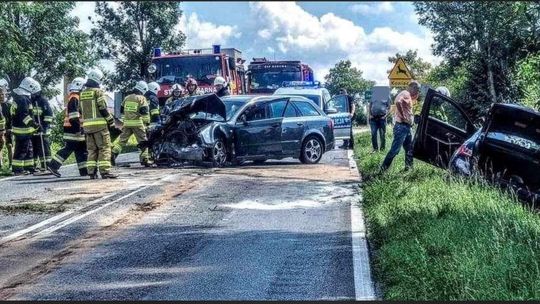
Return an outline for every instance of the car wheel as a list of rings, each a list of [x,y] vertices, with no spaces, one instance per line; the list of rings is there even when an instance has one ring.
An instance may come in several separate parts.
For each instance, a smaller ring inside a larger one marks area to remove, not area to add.
[[[212,163],[213,167],[224,167],[227,161],[227,151],[226,146],[224,141],[220,138],[214,144],[211,151]]]
[[[307,164],[315,164],[319,162],[322,157],[323,151],[323,145],[321,141],[318,137],[314,136],[308,136],[304,141],[301,151],[300,162]]]
[[[258,160],[253,160],[253,163],[257,165],[263,164],[267,159],[256,159]]]

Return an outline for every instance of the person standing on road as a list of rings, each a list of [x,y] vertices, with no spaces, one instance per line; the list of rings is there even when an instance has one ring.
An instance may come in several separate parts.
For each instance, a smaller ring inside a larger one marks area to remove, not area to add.
[[[7,149],[9,167],[11,164],[12,160],[11,125],[11,115],[9,109],[8,96],[7,91],[9,87],[9,82],[5,79],[0,79],[0,168],[3,167],[3,149],[5,145]]]
[[[149,83],[148,84],[148,90],[145,95],[148,101],[150,114],[150,126],[157,124],[159,121],[160,116],[159,101],[157,95],[160,89],[160,85],[156,82],[151,82]]]
[[[396,110],[394,117],[395,123],[393,131],[394,135],[393,141],[391,147],[384,160],[381,166],[381,171],[384,172],[389,168],[393,160],[403,146],[406,155],[405,158],[405,172],[411,169],[413,164],[412,145],[412,137],[411,130],[413,123],[413,116],[412,105],[414,101],[418,99],[420,92],[420,83],[416,81],[411,81],[408,86],[407,90],[404,90],[397,95],[395,100]]]
[[[217,77],[216,77],[214,81],[214,85],[216,89],[216,95],[219,97],[227,96],[231,94],[230,93],[228,89],[226,80],[223,77],[219,76]]]
[[[57,177],[62,177],[58,170],[66,159],[74,152],[77,163],[80,176],[88,176],[87,163],[87,151],[86,142],[82,125],[79,102],[80,94],[86,81],[84,78],[78,77],[71,82],[68,88],[69,92],[68,101],[65,110],[65,116],[63,126],[63,138],[65,143],[63,148],[61,149],[53,156],[51,161],[47,168],[51,173]]]
[[[80,94],[80,111],[82,116],[88,154],[87,165],[88,174],[91,179],[96,179],[98,169],[103,179],[116,178],[119,176],[111,172],[111,140],[109,128],[114,128],[114,119],[107,109],[107,104],[103,92],[100,87],[103,76],[103,74],[99,69],[95,69],[88,72],[87,77],[86,87]]]
[[[388,100],[377,99],[371,101],[368,106],[369,119],[369,123],[371,130],[371,137],[373,152],[374,153],[378,151],[379,147],[377,139],[378,134],[380,138],[380,151],[384,151],[385,149],[386,120],[390,109],[390,101]]]
[[[13,90],[14,96],[14,101],[11,107],[12,125],[12,129],[15,140],[15,146],[12,164],[12,171],[14,175],[19,175],[34,173],[34,165],[32,141],[33,134],[37,132],[42,132],[40,125],[33,121],[31,95],[36,93],[41,89],[39,83],[30,77],[26,77],[21,82],[17,88]]]
[[[355,113],[356,108],[354,100],[352,96],[350,96],[345,88],[341,88],[343,89],[340,89],[340,95],[346,95],[348,100],[349,116],[351,123],[350,133],[350,137],[348,140],[344,140],[343,143],[342,148],[347,149],[349,148],[352,149],[354,148],[354,141],[352,125],[353,125],[353,120]]]
[[[47,164],[49,164],[51,160],[50,140],[49,139],[51,132],[50,126],[53,121],[53,112],[48,100],[43,95],[40,86],[40,90],[32,96],[32,101],[34,121],[40,124],[42,131],[33,135],[32,140],[34,155],[34,166],[36,172],[45,172],[49,175],[49,172],[46,172]]]
[[[134,135],[138,144],[147,141],[146,130],[146,125],[150,124],[149,107],[146,99],[144,96],[148,89],[148,84],[144,81],[138,81],[134,88],[133,93],[129,95],[123,100],[120,111],[123,118],[123,126],[122,133],[119,138],[119,142],[113,147],[113,157],[116,158],[121,153],[122,149],[127,143],[132,134]],[[150,166],[148,152],[148,148],[142,148],[140,155],[140,163],[145,166]]]

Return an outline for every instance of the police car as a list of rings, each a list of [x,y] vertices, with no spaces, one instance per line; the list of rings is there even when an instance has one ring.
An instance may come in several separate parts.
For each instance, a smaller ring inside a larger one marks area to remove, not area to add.
[[[348,112],[350,112],[348,100],[346,95],[337,95],[332,97],[327,89],[323,87],[321,87],[319,82],[297,81],[292,81],[288,82],[284,82],[281,87],[276,90],[273,95],[293,95],[306,97],[311,100],[323,110],[327,115],[333,119],[334,123],[334,135],[335,139],[350,139],[350,130],[352,127],[352,122]]]

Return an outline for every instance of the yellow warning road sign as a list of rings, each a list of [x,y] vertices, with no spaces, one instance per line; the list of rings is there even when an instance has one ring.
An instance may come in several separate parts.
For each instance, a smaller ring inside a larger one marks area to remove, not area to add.
[[[412,74],[408,68],[403,58],[398,58],[394,66],[391,70],[388,77],[391,87],[400,87],[407,86],[409,82],[413,79]]]

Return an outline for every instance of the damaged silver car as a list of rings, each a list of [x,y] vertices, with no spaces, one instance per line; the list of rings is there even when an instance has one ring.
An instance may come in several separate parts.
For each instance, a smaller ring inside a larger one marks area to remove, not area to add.
[[[239,95],[220,98],[213,94],[178,99],[165,106],[162,112],[161,123],[149,130],[148,142],[141,145],[148,147],[157,165],[172,166],[190,163],[197,164],[206,163],[216,167],[221,167],[229,163],[238,164],[248,160],[259,164],[269,159],[296,158],[307,164],[313,164],[319,162],[323,154],[334,147],[333,121],[323,113],[308,99],[297,96],[259,96]]]

